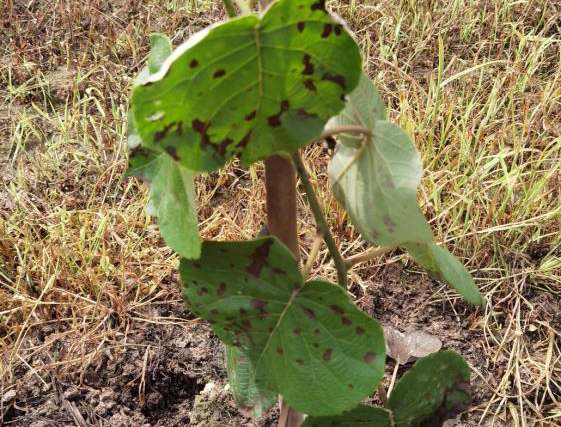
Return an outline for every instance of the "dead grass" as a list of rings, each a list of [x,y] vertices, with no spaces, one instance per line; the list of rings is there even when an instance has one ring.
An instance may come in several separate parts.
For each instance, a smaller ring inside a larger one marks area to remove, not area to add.
[[[146,189],[139,182],[121,179],[126,164],[125,129],[128,89],[147,52],[147,34],[158,30],[174,36],[176,45],[198,29],[223,15],[217,5],[194,0],[137,2],[96,0],[8,2],[0,6],[0,59],[0,331],[2,390],[9,391],[18,378],[37,377],[48,387],[50,375],[79,374],[102,353],[118,354],[127,342],[127,332],[146,323],[185,322],[181,319],[154,317],[152,308],[178,295],[158,285],[175,271],[178,261],[159,239],[157,228],[145,215]],[[420,198],[439,240],[446,243],[466,262],[489,301],[471,326],[484,331],[488,367],[496,376],[482,378],[493,391],[493,398],[472,410],[478,418],[508,425],[561,424],[561,4],[555,0],[509,2],[501,0],[438,1],[420,0],[360,1],[332,2],[333,8],[348,20],[363,47],[368,69],[391,109],[391,116],[413,136],[425,162],[426,171]],[[264,214],[261,165],[246,171],[233,166],[219,174],[200,178],[198,189],[202,234],[208,237],[248,239],[259,230]],[[358,253],[363,244],[326,187],[326,153],[314,146],[306,154],[335,234],[346,254]],[[367,286],[374,267],[396,262],[407,263],[406,257],[393,254],[379,261],[354,268],[350,278],[361,286]],[[301,200],[301,228],[304,257],[313,242],[313,223]],[[323,250],[311,274],[334,278],[335,272]],[[455,295],[444,289],[434,297],[433,304],[447,303],[452,311],[460,303]]]

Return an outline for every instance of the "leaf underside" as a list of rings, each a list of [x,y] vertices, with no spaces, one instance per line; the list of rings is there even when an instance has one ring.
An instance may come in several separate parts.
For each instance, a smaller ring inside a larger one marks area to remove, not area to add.
[[[462,357],[452,351],[445,351],[432,354],[417,361],[413,367],[401,377],[392,393],[388,402],[388,408],[392,410],[396,427],[435,426],[442,425],[443,421],[456,415],[468,406],[471,399],[467,389],[470,379],[470,371],[469,367]]]
[[[199,258],[201,245],[198,229],[193,173],[176,162],[167,153],[160,153],[142,146],[142,138],[138,132],[134,117],[129,111],[128,122],[129,166],[126,175],[141,177],[150,184],[150,199],[148,209],[149,213],[158,218],[161,234],[166,243],[182,257],[191,258]],[[171,52],[171,43],[166,36],[159,34],[152,34],[150,38],[152,50],[148,59],[148,64],[140,74],[139,81],[146,79],[152,74],[159,70],[163,62]]]
[[[225,345],[226,359],[226,365],[230,390],[237,405],[245,410],[249,410],[253,417],[257,418],[262,416],[266,411],[276,403],[277,399],[277,393],[259,387],[255,380],[255,371],[251,362],[247,356],[237,347]]]
[[[363,405],[360,405],[356,408],[337,416],[329,417],[307,417],[301,427],[390,427],[391,425],[390,413],[385,409]]]
[[[197,171],[216,170],[232,157],[239,156],[246,165],[279,152],[291,152],[307,143],[321,132],[326,121],[343,108],[345,95],[355,87],[360,76],[361,60],[358,46],[343,26],[325,10],[325,0],[279,0],[269,7],[262,17],[248,14],[211,27],[196,35],[174,51],[157,73],[151,75],[133,89],[134,118],[144,146],[159,151],[165,151],[187,168]]]
[[[422,168],[419,154],[407,134],[396,125],[385,120],[385,111],[382,100],[371,81],[364,74],[359,84],[349,97],[345,109],[328,123],[327,129],[350,125],[357,125],[368,128],[372,133],[372,137],[360,137],[344,134],[339,136],[340,143],[336,153],[329,166],[329,174],[335,195],[347,210],[351,221],[357,228],[365,240],[375,245],[386,246],[401,246],[407,248],[412,256],[432,274],[452,285],[470,303],[481,304],[483,300],[472,278],[463,265],[446,250],[434,244],[431,230],[417,203],[416,192],[421,180]]]
[[[354,407],[366,396],[371,393],[382,376],[385,362],[385,351],[382,331],[378,323],[362,312],[351,302],[343,289],[333,284],[317,281],[305,283],[289,250],[273,237],[246,242],[204,242],[201,259],[197,261],[182,260],[180,266],[184,295],[194,313],[210,321],[216,334],[227,344],[240,348],[254,366],[256,383],[262,388],[279,392],[291,407],[308,414],[321,416],[338,414]]]

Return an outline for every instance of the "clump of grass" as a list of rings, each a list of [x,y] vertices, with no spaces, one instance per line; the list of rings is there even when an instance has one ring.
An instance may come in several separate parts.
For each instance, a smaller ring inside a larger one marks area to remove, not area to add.
[[[413,136],[425,162],[426,170],[420,200],[440,240],[464,259],[489,300],[485,310],[473,314],[471,327],[484,331],[487,374],[476,369],[493,397],[472,410],[477,417],[516,426],[560,421],[561,387],[560,308],[561,290],[561,46],[559,15],[553,2],[455,1],[383,1],[375,2],[333,2],[329,5],[349,21],[364,51],[368,70],[389,105],[391,116]],[[154,317],[153,307],[180,297],[173,288],[159,285],[176,270],[177,261],[158,236],[157,227],[143,213],[148,192],[140,182],[121,179],[126,165],[125,122],[130,81],[141,65],[147,51],[147,33],[165,31],[179,42],[209,22],[224,16],[216,4],[208,2],[149,2],[145,4],[92,0],[80,3],[39,1],[24,5],[8,2],[9,27],[0,28],[0,38],[13,41],[0,54],[0,175],[0,376],[4,390],[15,385],[19,377],[36,376],[46,383],[51,372],[79,375],[105,351],[116,352],[126,345],[126,332],[146,322],[188,322],[184,319]],[[234,164],[220,173],[199,178],[198,186],[202,235],[213,238],[248,239],[258,232],[263,216],[262,166],[257,165],[245,170]],[[306,157],[333,230],[347,256],[360,251],[363,244],[328,190],[326,174],[327,153],[318,146],[307,149]],[[374,272],[386,263],[401,262],[408,266],[406,258],[396,254],[356,268],[350,277],[366,287]],[[305,260],[314,239],[314,224],[300,199],[300,229]],[[336,274],[323,247],[311,274],[333,279]],[[452,311],[462,304],[452,292],[436,293],[431,304],[446,304]],[[37,339],[37,331],[48,331],[47,338]]]

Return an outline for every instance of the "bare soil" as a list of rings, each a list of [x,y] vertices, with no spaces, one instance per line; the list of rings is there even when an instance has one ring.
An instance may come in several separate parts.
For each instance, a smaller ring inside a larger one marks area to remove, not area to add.
[[[28,377],[16,384],[17,396],[8,406],[4,418],[4,425],[38,427],[76,425],[119,427],[124,426],[178,426],[273,426],[277,416],[277,409],[273,408],[263,419],[253,420],[240,412],[229,394],[223,364],[223,348],[205,323],[193,319],[189,326],[160,323],[141,325],[128,331],[127,346],[114,353],[109,346],[105,354],[83,372],[57,377],[54,373],[45,385],[36,377]],[[483,347],[483,337],[480,329],[475,329],[472,324],[476,319],[476,309],[456,303],[454,312],[448,302],[427,304],[441,285],[423,275],[408,271],[399,261],[371,272],[375,276],[365,290],[355,285],[351,290],[357,298],[358,305],[383,323],[403,331],[422,330],[438,337],[443,343],[443,348],[457,351],[464,356],[477,374],[472,377],[473,406],[477,406],[490,399],[495,381],[499,376],[494,371],[501,368],[501,363],[491,369]],[[166,317],[190,320],[189,315],[179,301],[179,286],[173,277],[170,282],[162,285],[170,288],[170,293],[177,289],[177,301],[161,305],[154,318]],[[59,343],[56,328],[36,330],[32,338],[37,346],[52,341],[49,353],[56,354]],[[457,426],[478,425],[476,417],[468,411],[451,424]],[[385,382],[387,387],[395,362],[389,359]],[[52,356],[43,352],[35,356],[44,364]],[[410,363],[398,369],[399,376],[410,367]],[[379,403],[379,398],[373,395],[368,401]],[[498,420],[492,425],[502,425]]]

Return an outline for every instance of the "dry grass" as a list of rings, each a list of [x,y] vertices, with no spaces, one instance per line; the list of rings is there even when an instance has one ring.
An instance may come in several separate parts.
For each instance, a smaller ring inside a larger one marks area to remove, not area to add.
[[[145,215],[146,187],[135,181],[121,179],[126,164],[125,129],[128,89],[147,52],[147,33],[160,30],[174,36],[175,44],[223,14],[216,4],[191,0],[137,2],[94,0],[81,2],[69,0],[19,2],[10,0],[0,5],[0,171],[0,374],[4,393],[25,376],[39,377],[47,386],[50,373],[78,375],[102,353],[118,354],[127,345],[127,332],[146,323],[185,322],[181,319],[154,317],[152,308],[178,295],[158,285],[175,271],[178,261],[159,239],[157,228]],[[561,425],[561,4],[556,0],[520,1],[488,0],[448,1],[406,0],[356,1],[331,3],[334,9],[348,20],[363,47],[368,69],[390,107],[392,116],[414,137],[427,166],[420,199],[440,241],[448,243],[467,264],[487,297],[488,306],[477,315],[473,327],[484,331],[488,367],[497,377],[484,379],[494,391],[493,398],[472,410],[479,418],[514,425]],[[206,237],[249,239],[259,230],[264,212],[260,164],[245,171],[236,167],[199,179],[201,230]],[[358,251],[364,246],[326,189],[326,154],[317,146],[306,152],[333,228],[347,255]],[[305,254],[313,241],[313,223],[302,202],[301,231]],[[372,264],[356,268],[350,277],[362,286],[367,286]],[[462,304],[448,291],[436,295],[433,303]],[[333,266],[317,263],[312,273],[334,278]],[[376,263],[406,262],[406,258],[394,255]],[[324,250],[318,261],[328,259]]]

